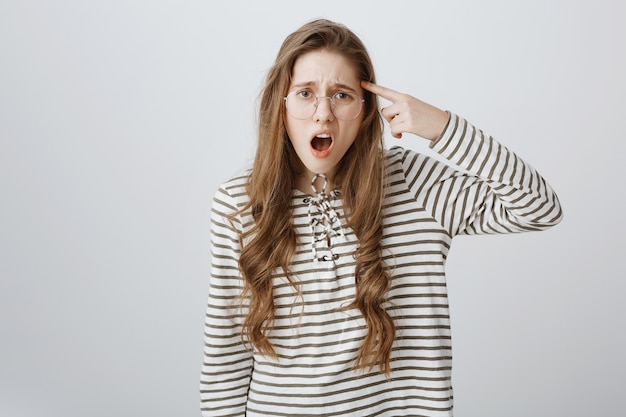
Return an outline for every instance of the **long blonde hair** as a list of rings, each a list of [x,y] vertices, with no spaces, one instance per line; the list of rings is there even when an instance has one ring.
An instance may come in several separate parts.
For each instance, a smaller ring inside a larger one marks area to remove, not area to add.
[[[296,177],[303,171],[303,165],[296,154],[287,134],[284,121],[285,113],[284,98],[290,85],[294,64],[299,57],[308,52],[323,49],[342,54],[354,63],[359,79],[375,82],[373,65],[365,47],[359,38],[345,26],[322,19],[307,23],[285,39],[268,74],[260,101],[257,150],[247,188],[249,202],[240,212],[250,210],[256,223],[241,239],[250,238],[241,251],[239,266],[245,282],[244,295],[249,297],[249,311],[244,320],[242,338],[260,352],[274,357],[278,357],[265,333],[272,325],[275,313],[272,282],[273,272],[280,266],[296,289],[297,285],[289,271],[289,263],[296,250],[296,234],[292,225],[291,199]],[[356,139],[341,161],[335,179],[335,186],[341,190],[348,227],[353,229],[359,241],[356,257],[355,275],[356,295],[351,306],[359,309],[366,322],[368,331],[355,363],[356,368],[372,368],[377,364],[382,372],[390,374],[390,356],[395,333],[393,320],[383,307],[389,288],[390,280],[382,259],[381,242],[383,228],[382,213],[384,194],[384,168],[383,127],[376,96],[364,90],[364,115]]]

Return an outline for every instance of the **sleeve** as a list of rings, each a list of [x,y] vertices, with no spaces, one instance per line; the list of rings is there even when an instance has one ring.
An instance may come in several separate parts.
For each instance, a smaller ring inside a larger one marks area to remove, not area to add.
[[[203,417],[226,416],[244,416],[246,411],[247,394],[252,370],[252,356],[242,343],[241,334],[241,326],[242,316],[240,299],[243,283],[238,266],[240,247],[241,222],[229,219],[227,214],[236,211],[236,205],[233,198],[229,196],[226,189],[222,187],[217,191],[213,200],[211,214],[211,273],[204,334],[204,353],[200,384],[201,413]]]
[[[406,155],[403,162],[408,184],[416,199],[442,226],[451,236],[460,235],[508,233],[543,230],[559,223],[562,218],[562,211],[557,196],[542,176],[532,167],[508,149],[460,117],[451,113],[448,124],[438,139],[430,147],[450,162],[457,169],[436,160],[416,154]]]

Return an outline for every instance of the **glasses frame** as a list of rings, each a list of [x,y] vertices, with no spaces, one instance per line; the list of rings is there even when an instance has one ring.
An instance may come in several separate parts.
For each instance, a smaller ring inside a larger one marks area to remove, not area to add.
[[[314,115],[321,99],[329,99],[331,111],[336,118],[343,121],[348,121],[356,119],[361,113],[363,109],[363,103],[365,103],[365,99],[353,92],[342,92],[345,94],[353,95],[357,97],[359,101],[359,110],[353,118],[349,119],[340,118],[335,112],[335,104],[333,96],[320,96],[314,95],[315,99],[315,103],[311,115],[303,118],[297,117],[290,112],[287,104],[289,96],[296,95],[299,91],[294,91],[283,97],[285,104],[286,111],[293,117],[298,120],[306,120]]]

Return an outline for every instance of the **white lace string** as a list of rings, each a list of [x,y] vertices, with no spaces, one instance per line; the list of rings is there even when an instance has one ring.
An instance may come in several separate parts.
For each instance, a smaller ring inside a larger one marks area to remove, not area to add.
[[[344,232],[336,210],[335,206],[339,191],[333,190],[327,196],[326,191],[328,184],[327,177],[323,174],[316,174],[311,181],[311,186],[317,197],[306,197],[303,202],[308,203],[308,217],[311,236],[311,242],[312,254],[314,261],[325,261],[338,259],[338,255],[333,253],[330,240],[338,236],[344,237]],[[320,247],[322,248],[327,247],[330,255],[318,256],[318,251]],[[323,184],[321,190],[317,190],[316,183],[318,179],[323,179]],[[328,243],[324,246],[324,240]]]

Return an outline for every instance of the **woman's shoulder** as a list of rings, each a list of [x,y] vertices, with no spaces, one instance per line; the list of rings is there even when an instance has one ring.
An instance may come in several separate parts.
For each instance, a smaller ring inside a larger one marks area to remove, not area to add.
[[[245,172],[234,175],[220,184],[219,189],[223,189],[225,191],[230,193],[235,192],[235,193],[246,189],[247,184],[249,180],[249,172]]]
[[[399,161],[408,153],[412,153],[413,151],[397,145],[389,148],[385,150],[385,157],[387,164]]]
[[[245,205],[248,201],[247,186],[249,178],[249,172],[245,172],[233,176],[227,180],[220,184],[214,195],[214,200],[218,200],[231,206],[236,209],[237,209]]]
[[[394,176],[414,177],[424,170],[429,171],[436,170],[443,171],[450,170],[454,171],[454,168],[442,158],[399,146],[394,146],[386,150],[385,161],[387,175]]]
[[[394,165],[396,167],[405,166],[409,163],[419,161],[426,161],[430,159],[430,157],[411,149],[406,148],[399,146],[394,146],[386,150],[385,155],[385,164],[388,169],[393,169]]]

